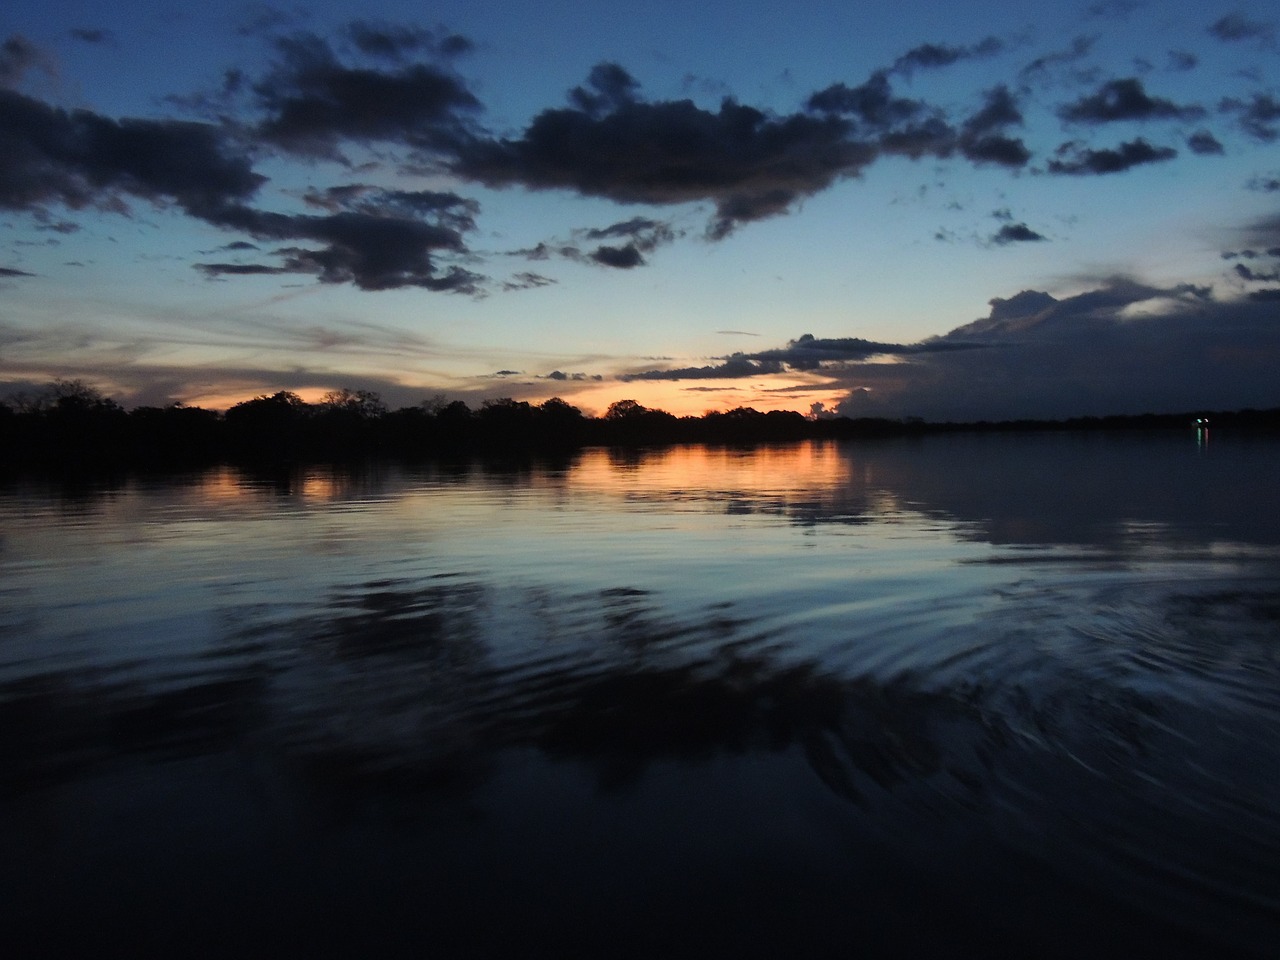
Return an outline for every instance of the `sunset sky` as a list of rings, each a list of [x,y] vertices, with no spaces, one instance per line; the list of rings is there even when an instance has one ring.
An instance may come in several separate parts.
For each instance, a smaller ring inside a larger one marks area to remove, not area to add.
[[[63,377],[83,379],[128,406],[176,401],[215,407],[286,388],[311,398],[336,387],[377,390],[393,408],[442,394],[450,399],[562,397],[594,414],[623,397],[681,414],[733,407],[966,419],[1280,406],[1280,20],[1271,6],[1113,0],[1078,5],[979,0],[940,4],[767,3],[417,2],[197,5],[156,0],[7,0],[0,15],[0,397]]]

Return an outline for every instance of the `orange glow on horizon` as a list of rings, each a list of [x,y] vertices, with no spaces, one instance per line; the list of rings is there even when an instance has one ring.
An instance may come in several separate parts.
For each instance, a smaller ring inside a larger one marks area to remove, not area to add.
[[[508,397],[536,405],[557,396],[589,416],[603,416],[612,403],[623,400],[634,400],[646,407],[668,412],[676,416],[701,416],[710,411],[719,412],[741,407],[750,407],[762,412],[781,410],[807,414],[814,403],[822,403],[830,407],[841,400],[846,392],[828,381],[779,378],[778,382],[767,384],[752,380],[657,381],[551,382],[534,386],[525,383],[495,384],[483,392],[451,393],[448,389],[422,388],[422,396],[442,394],[449,400],[462,399],[475,411],[485,399]],[[182,402],[188,406],[224,411],[237,404],[284,390],[295,394],[308,403],[317,403],[333,388],[326,386],[292,388],[276,386],[247,387],[211,386],[184,396]]]
[[[781,410],[807,414],[815,401],[833,406],[846,392],[826,381],[791,380],[780,378],[777,382],[767,385],[751,380],[712,380],[676,382],[666,381],[643,381],[594,383],[578,389],[578,384],[563,384],[559,393],[553,384],[535,394],[522,394],[519,398],[536,404],[557,395],[589,415],[602,416],[612,403],[622,400],[633,400],[648,408],[662,410],[677,416],[701,416],[710,411],[720,412],[742,407],[750,407],[762,412]]]

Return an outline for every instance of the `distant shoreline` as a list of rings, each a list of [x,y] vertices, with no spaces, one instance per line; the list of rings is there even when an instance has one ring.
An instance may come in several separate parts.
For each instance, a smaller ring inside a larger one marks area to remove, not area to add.
[[[1059,420],[1026,419],[999,421],[951,422],[866,417],[809,418],[797,412],[743,408],[682,418],[626,400],[613,404],[602,417],[590,417],[561,399],[536,405],[509,399],[487,401],[476,411],[459,402],[428,404],[391,411],[373,393],[340,391],[313,405],[286,391],[240,403],[223,413],[178,404],[127,410],[80,383],[60,383],[52,395],[24,405],[0,403],[0,448],[7,471],[53,472],[119,468],[180,469],[227,463],[337,462],[373,458],[425,459],[435,456],[561,454],[590,447],[637,448],[684,444],[739,445],[815,440],[856,440],[968,432],[1003,433],[1026,431],[1221,431],[1280,434],[1280,408],[1078,417]]]

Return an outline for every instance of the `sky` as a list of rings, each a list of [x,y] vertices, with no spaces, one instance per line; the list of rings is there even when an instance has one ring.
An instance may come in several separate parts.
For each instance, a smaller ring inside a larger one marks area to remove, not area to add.
[[[376,390],[392,408],[432,399],[564,399],[596,415],[621,398],[684,415],[743,406],[814,413],[971,420],[1280,406],[1280,23],[1272,6],[1108,0],[1075,4],[996,0],[893,4],[721,2],[621,5],[580,0],[197,5],[155,0],[7,0],[0,15],[0,397],[38,389],[56,378],[84,380],[128,407],[179,402],[215,408],[285,389],[312,400],[339,388]]]

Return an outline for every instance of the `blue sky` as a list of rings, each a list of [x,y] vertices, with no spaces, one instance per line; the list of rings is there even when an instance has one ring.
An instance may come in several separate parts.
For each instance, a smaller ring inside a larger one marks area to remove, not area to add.
[[[594,413],[623,397],[683,414],[737,406],[946,418],[1049,416],[1280,405],[1280,342],[1280,23],[1264,8],[1155,3],[773,4],[436,3],[373,2],[298,6],[60,3],[9,0],[0,24],[0,396],[64,377],[86,379],[128,405],[180,400],[214,407],[285,388],[310,396],[341,387],[376,389],[395,407],[428,398],[562,397]]]

